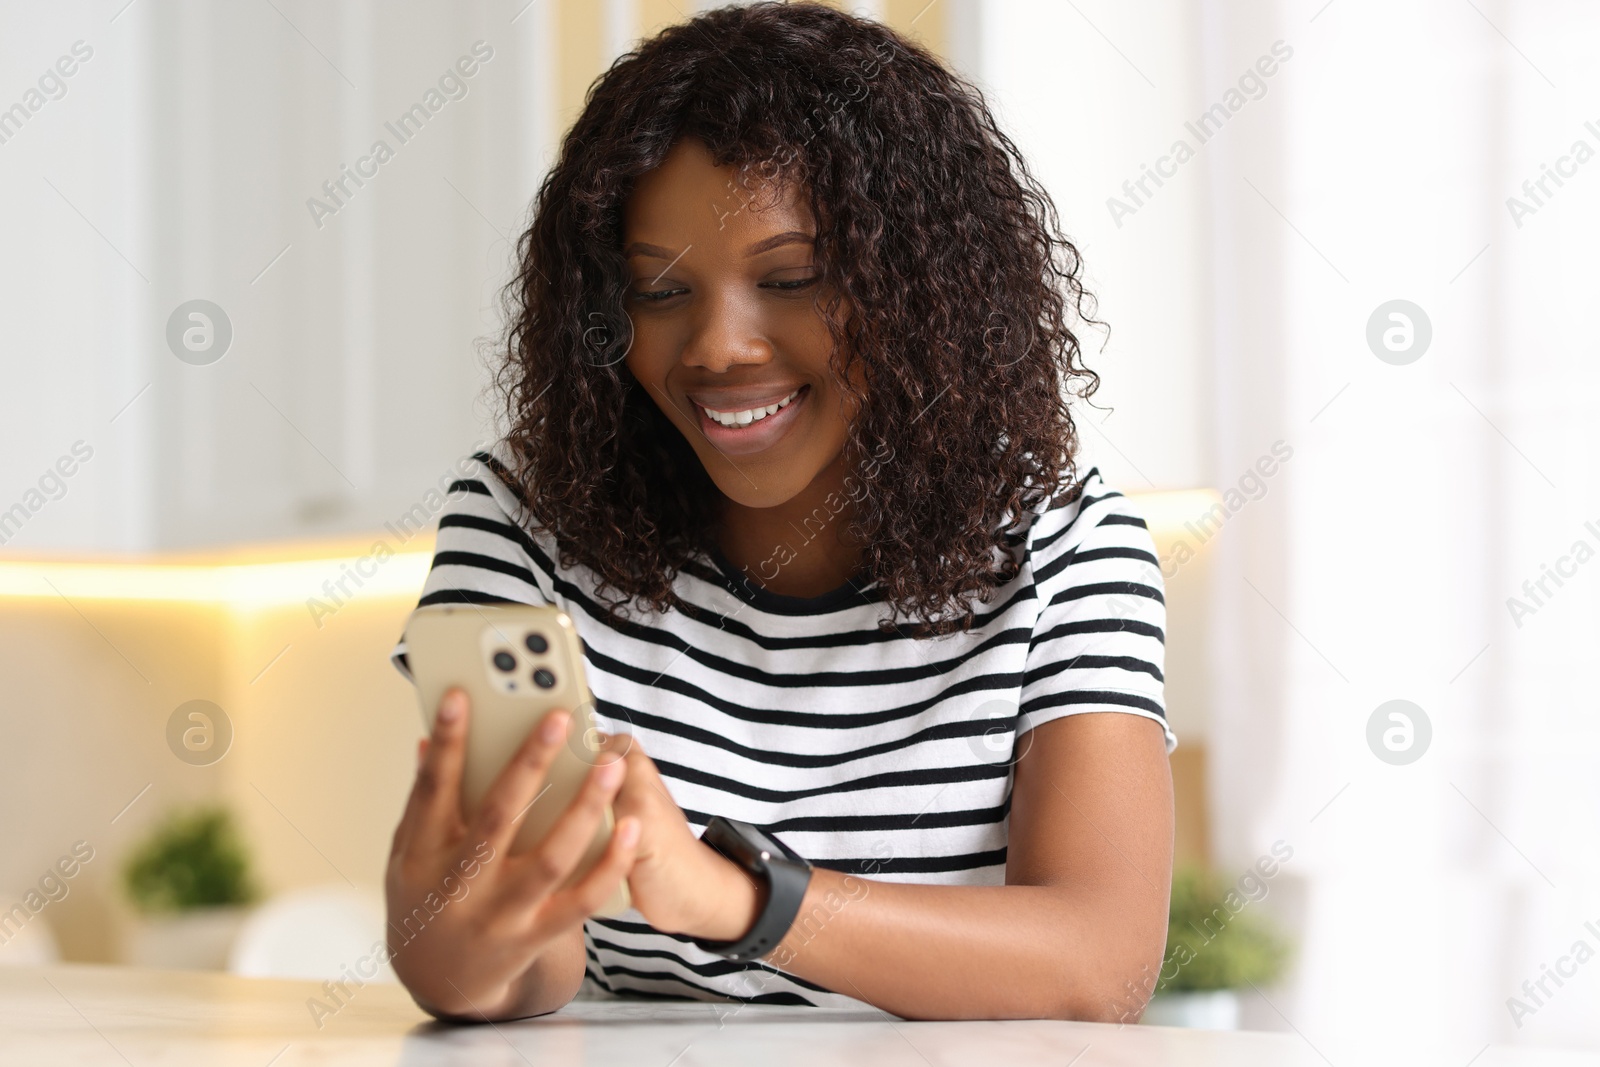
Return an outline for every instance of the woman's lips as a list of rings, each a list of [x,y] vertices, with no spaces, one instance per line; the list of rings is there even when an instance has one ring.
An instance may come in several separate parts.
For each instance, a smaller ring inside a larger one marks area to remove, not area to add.
[[[809,385],[801,387],[797,396],[785,406],[771,415],[743,426],[729,427],[709,417],[700,403],[691,400],[701,432],[712,446],[725,455],[740,456],[761,452],[773,446],[786,434],[798,418],[797,411],[807,403],[811,391]],[[770,402],[776,402],[783,397],[779,397]]]

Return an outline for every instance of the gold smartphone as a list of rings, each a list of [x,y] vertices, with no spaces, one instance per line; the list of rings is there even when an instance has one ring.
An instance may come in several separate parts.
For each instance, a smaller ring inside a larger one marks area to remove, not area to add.
[[[574,799],[601,751],[577,630],[569,614],[553,606],[442,604],[414,609],[405,628],[407,662],[416,685],[424,723],[431,736],[436,711],[445,692],[459,685],[471,698],[462,791],[463,815],[470,820],[490,786],[539,721],[554,708],[566,708],[572,717],[567,743],[559,750],[539,794],[522,815],[510,852],[524,852],[540,842]],[[615,824],[610,805],[567,885],[586,874],[604,852]],[[596,915],[618,915],[631,905],[625,880]]]

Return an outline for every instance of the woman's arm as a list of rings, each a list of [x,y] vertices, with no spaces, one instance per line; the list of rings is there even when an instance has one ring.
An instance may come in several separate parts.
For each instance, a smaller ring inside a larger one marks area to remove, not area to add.
[[[926,1019],[1043,1017],[1107,1021],[1137,1020],[1159,971],[1165,944],[1173,844],[1173,794],[1163,732],[1158,722],[1124,713],[1081,713],[1038,725],[1015,769],[1005,886],[979,887],[891,883],[817,868],[793,928],[767,960],[783,970],[904,1017]],[[727,871],[687,885],[642,856],[630,878],[639,907],[658,928],[718,939],[732,939],[747,930],[761,894],[731,863],[699,846]],[[716,886],[691,917],[683,893]],[[646,778],[631,766],[623,797]],[[652,878],[678,883],[676,892],[639,882]],[[663,902],[665,927],[649,911],[658,896]],[[647,843],[660,814],[643,819]]]
[[[817,869],[796,924],[769,960],[791,973],[909,1018],[1047,1017],[1109,1021],[1137,1018],[1159,969],[1165,945],[1173,842],[1173,801],[1170,771],[1161,726],[1152,720],[1120,713],[1084,713],[1054,720],[1032,730],[1033,742],[1015,768],[1005,887],[933,886],[863,880]]]

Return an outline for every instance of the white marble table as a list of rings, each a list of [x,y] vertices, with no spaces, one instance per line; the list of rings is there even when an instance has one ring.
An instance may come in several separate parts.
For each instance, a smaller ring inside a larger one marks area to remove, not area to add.
[[[472,1065],[479,1067],[562,1067],[569,1064],[621,1064],[630,1067],[693,1067],[707,1065],[866,1064],[872,1067],[941,1067],[962,1064],[1044,1065],[1082,1067],[1189,1065],[1240,1067],[1329,1067],[1329,1061],[1295,1034],[1198,1032],[1157,1027],[1048,1022],[910,1023],[878,1012],[765,1007],[682,1002],[584,1001],[542,1018],[491,1026],[454,1027],[435,1024],[395,985],[366,985],[319,1028],[306,1003],[323,992],[317,983],[239,978],[228,975],[69,964],[45,967],[0,968],[0,1063],[36,1065],[204,1065],[208,1067],[294,1067],[307,1064]],[[1596,1057],[1493,1048],[1478,1055],[1472,1066],[1593,1063]]]

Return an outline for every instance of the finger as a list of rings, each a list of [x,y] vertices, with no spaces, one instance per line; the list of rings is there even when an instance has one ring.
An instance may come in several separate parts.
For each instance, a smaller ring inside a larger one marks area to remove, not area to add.
[[[496,777],[472,822],[474,840],[486,840],[499,851],[507,851],[527,811],[542,795],[549,769],[563,747],[571,720],[570,713],[563,709],[554,709],[548,713],[531,729],[516,753]]]
[[[653,768],[641,752],[631,751],[622,758],[628,768],[624,781],[612,805],[619,818],[624,813],[641,813],[645,805],[652,805],[656,802],[652,785],[656,784]]]
[[[659,780],[659,773],[653,761],[639,744],[634,744],[629,747],[625,757],[629,765],[630,774],[635,773],[645,774],[653,779]]]
[[[665,801],[675,813],[680,810],[660,775],[658,768],[639,746],[635,745],[629,749],[627,755],[629,784],[637,787],[635,791],[642,792],[646,790],[656,798]]]
[[[635,739],[630,732],[611,733],[595,728],[592,732],[596,742],[595,748],[598,753],[613,752],[625,757],[636,745]]]
[[[470,709],[466,692],[454,687],[443,696],[435,717],[432,736],[426,743],[402,823],[401,850],[408,848],[414,843],[439,843],[462,828],[464,822],[461,812],[461,777],[465,754],[465,740]]]
[[[607,756],[591,769],[578,793],[538,846],[526,855],[518,880],[528,893],[538,896],[552,892],[568,878],[589,847],[604,816],[606,806],[611,802],[625,778],[626,766],[625,761]]]
[[[619,819],[605,851],[592,869],[570,887],[552,896],[547,911],[551,926],[559,929],[587,918],[592,915],[612,897],[618,885],[628,874],[635,859],[642,830],[641,822],[635,816]]]
[[[411,821],[411,805],[408,797],[408,802],[402,813],[402,817],[397,822],[391,841],[390,860],[392,862],[398,859],[410,838],[412,828]],[[416,769],[420,771],[426,751],[428,743],[426,737],[418,739],[417,760]]]

